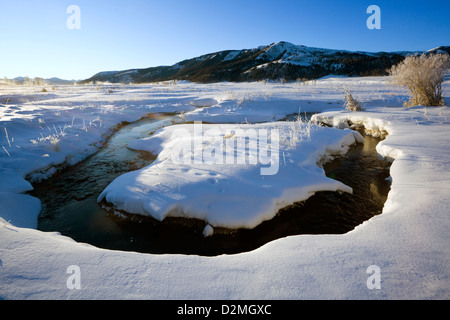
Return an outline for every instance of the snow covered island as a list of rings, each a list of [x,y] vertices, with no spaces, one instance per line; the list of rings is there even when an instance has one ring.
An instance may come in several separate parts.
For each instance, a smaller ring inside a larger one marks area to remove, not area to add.
[[[328,158],[339,155],[344,155],[351,144],[365,140],[358,132],[315,126],[299,122],[287,122],[237,125],[227,124],[211,124],[207,125],[199,123],[166,127],[148,138],[132,141],[130,147],[159,154],[154,163],[148,167],[122,175],[112,182],[99,197],[115,205],[117,209],[136,214],[150,215],[159,220],[169,216],[189,217],[204,220],[213,227],[240,228],[252,228],[264,221],[273,218],[279,210],[295,202],[305,200],[318,191],[331,191],[352,192],[351,188],[333,179],[326,177],[324,171],[318,165]]]
[[[240,83],[197,84],[179,82],[175,84],[58,86],[44,93],[41,88],[0,85],[0,298],[5,299],[450,299],[450,238],[449,234],[450,142],[450,81],[443,84],[446,107],[401,107],[407,92],[389,86],[386,77],[347,78],[327,77],[312,84]],[[382,213],[343,235],[298,235],[275,240],[251,252],[211,257],[175,254],[160,255],[108,250],[77,242],[57,232],[42,232],[37,229],[38,216],[42,208],[39,200],[27,194],[34,182],[50,176],[65,165],[76,163],[95,153],[121,123],[135,121],[146,115],[161,112],[178,112],[181,121],[192,122],[165,126],[151,136],[131,142],[128,147],[152,152],[158,156],[153,165],[119,176],[98,197],[120,209],[161,219],[174,214],[205,219],[211,226],[205,230],[207,236],[217,226],[245,226],[250,228],[273,216],[279,208],[307,197],[318,190],[353,192],[346,185],[326,177],[318,164],[329,156],[344,154],[350,145],[361,142],[361,136],[348,128],[352,124],[364,126],[368,134],[388,133],[387,138],[376,147],[379,155],[393,162],[390,169],[392,185]],[[342,107],[346,88],[364,105],[364,112],[348,112]],[[299,112],[318,112],[310,123],[276,121]],[[316,127],[319,122],[328,124],[334,128]]]

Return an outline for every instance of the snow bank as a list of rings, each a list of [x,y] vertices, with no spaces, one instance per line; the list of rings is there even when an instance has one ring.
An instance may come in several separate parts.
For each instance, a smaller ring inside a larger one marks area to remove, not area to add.
[[[238,125],[191,124],[166,127],[150,137],[131,142],[130,148],[159,153],[157,160],[146,168],[125,174],[115,179],[98,198],[99,202],[104,199],[117,209],[136,214],[149,215],[159,220],[172,216],[177,216],[201,219],[214,227],[243,228],[252,228],[264,221],[273,218],[280,209],[296,202],[305,200],[318,191],[333,191],[352,192],[352,189],[335,180],[328,178],[318,164],[334,156],[346,154],[349,146],[364,139],[358,132],[320,127],[298,122],[273,123]]]
[[[1,212],[1,217],[8,222],[14,223],[14,225],[19,226],[26,228],[37,228],[37,218],[41,210],[41,204],[40,200],[36,198],[29,195],[10,192],[0,192],[0,203],[2,207]]]

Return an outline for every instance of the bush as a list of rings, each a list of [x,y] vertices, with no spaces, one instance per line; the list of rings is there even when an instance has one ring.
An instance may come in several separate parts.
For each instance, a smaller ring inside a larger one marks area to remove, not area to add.
[[[355,99],[354,99],[349,90],[346,90],[347,94],[344,100],[344,105],[347,110],[355,112],[358,111],[362,111],[362,108],[359,102]]]
[[[428,106],[439,106],[444,105],[444,101],[442,97],[442,90],[441,85],[444,79],[444,75],[447,69],[450,68],[450,58],[448,54],[423,54],[419,56],[408,56],[400,63],[387,70],[392,77],[393,84],[405,87],[409,90],[412,95],[411,99],[403,105],[407,107],[419,105]]]

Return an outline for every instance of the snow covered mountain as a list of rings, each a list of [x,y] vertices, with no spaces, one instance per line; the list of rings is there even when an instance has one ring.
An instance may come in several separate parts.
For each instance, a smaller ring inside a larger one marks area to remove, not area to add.
[[[44,83],[50,85],[61,85],[72,84],[77,82],[77,80],[68,80],[62,79],[55,77],[51,77],[53,78],[47,78],[43,79],[41,78]],[[10,80],[16,83],[21,84],[27,81],[26,79],[30,79],[28,80],[32,82],[37,78],[21,77],[16,77]]]
[[[140,69],[101,72],[81,82],[102,81],[117,83],[140,83],[171,80],[188,80],[194,82],[240,81],[277,80],[283,78],[287,80],[306,79],[315,79],[330,74],[357,76],[382,75],[386,74],[386,69],[403,60],[406,55],[422,52],[380,52],[376,53],[326,49],[303,46],[282,41],[252,49],[234,50],[229,50],[212,53],[179,62],[171,66],[163,66]],[[427,52],[450,52],[450,47],[438,47]]]

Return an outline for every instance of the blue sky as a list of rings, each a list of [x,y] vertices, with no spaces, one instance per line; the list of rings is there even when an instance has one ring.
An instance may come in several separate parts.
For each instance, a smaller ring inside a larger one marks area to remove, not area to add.
[[[442,45],[450,45],[450,0],[409,1],[353,0],[294,1],[236,0],[167,0],[163,1],[143,0],[69,0],[0,0],[0,77],[13,78],[17,76],[42,77],[58,77],[66,79],[85,79],[100,71],[105,71],[168,65],[203,54],[222,50],[251,48],[279,41],[285,41],[309,46],[325,48],[368,51],[426,50]],[[381,8],[381,30],[369,30],[365,24],[370,15],[366,13],[367,7],[373,4]],[[66,20],[71,16],[66,11],[70,4],[80,7],[80,29],[67,29]]]

